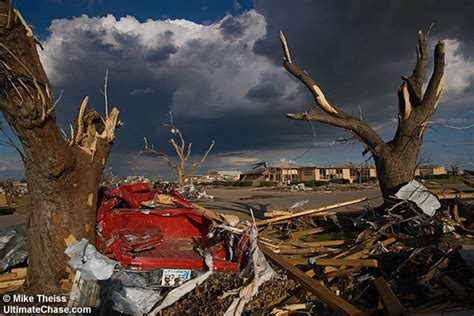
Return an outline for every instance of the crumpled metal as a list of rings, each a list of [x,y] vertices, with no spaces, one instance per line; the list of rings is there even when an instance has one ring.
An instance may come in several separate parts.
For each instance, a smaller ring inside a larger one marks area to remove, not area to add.
[[[27,259],[28,255],[26,244],[26,224],[22,224],[0,229],[0,273],[4,272],[7,269],[23,262]]]
[[[439,200],[424,186],[416,180],[412,180],[398,190],[398,191],[395,195],[398,199],[407,200],[414,202],[425,214],[432,217],[441,206]]]

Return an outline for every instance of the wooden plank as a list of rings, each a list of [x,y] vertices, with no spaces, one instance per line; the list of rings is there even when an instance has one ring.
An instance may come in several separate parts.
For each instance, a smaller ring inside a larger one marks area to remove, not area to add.
[[[264,213],[264,217],[275,217],[287,215],[292,215],[293,213],[294,212],[278,210],[273,210],[275,211],[269,211]]]
[[[195,203],[192,203],[192,206],[199,211],[205,216],[220,223],[221,223],[224,221],[222,217],[221,217],[219,213],[213,211],[206,208]]]
[[[377,259],[326,259],[322,258],[320,259],[316,259],[315,262],[317,265],[328,266],[342,266],[363,267],[378,267],[378,263]]]
[[[11,269],[13,270],[9,273],[5,273],[0,275],[0,283],[4,283],[3,282],[15,280],[22,279],[26,278],[27,270],[27,268],[19,268],[15,269]]]
[[[342,298],[338,296],[329,289],[319,283],[306,275],[280,255],[276,254],[264,245],[259,246],[268,259],[272,261],[281,268],[287,271],[288,275],[299,282],[312,293],[318,297],[323,302],[336,312],[345,315],[362,315],[362,312],[357,308]]]
[[[334,257],[333,259],[359,259],[365,257],[370,251],[372,249],[378,244],[376,243],[368,243],[373,239],[371,238],[366,242],[367,246],[363,249],[352,253],[348,252],[343,252],[340,254]],[[381,242],[382,245],[387,246],[396,242],[396,238],[391,237]],[[328,265],[325,269],[325,273],[331,272],[336,270],[336,268],[329,266]],[[310,277],[312,277],[315,275],[313,270],[309,270],[305,273]]]
[[[309,263],[309,258],[286,258],[287,261],[294,265],[308,265]]]
[[[333,252],[335,250],[334,249],[323,247],[312,247],[308,248],[290,249],[288,249],[280,248],[272,250],[276,253],[288,255],[309,254],[317,254]]]
[[[9,288],[13,288],[17,289],[21,287],[25,281],[25,279],[18,279],[20,280],[15,280],[7,281],[0,283],[0,290],[4,290]]]
[[[316,247],[335,246],[342,245],[347,242],[344,240],[327,240],[327,241],[307,242],[296,242],[290,243],[293,245],[297,247]]]
[[[321,227],[315,227],[317,228],[308,229],[295,232],[289,234],[288,237],[290,239],[296,239],[305,236],[320,233],[324,231],[325,230]]]
[[[374,283],[385,307],[389,315],[390,316],[396,316],[404,314],[404,309],[402,305],[392,290],[383,277],[379,277],[374,280]]]
[[[259,226],[286,220],[308,215],[313,215],[313,214],[341,207],[358,203],[359,203],[364,201],[368,199],[366,197],[358,199],[357,199],[344,202],[336,204],[326,206],[314,209],[304,211],[293,214],[292,215],[280,216],[276,218],[272,218],[264,220],[261,220],[256,223],[258,227]]]
[[[474,198],[474,191],[473,193],[469,192],[462,192],[460,193],[444,193],[436,194],[436,195],[439,200],[450,199],[470,199]]]

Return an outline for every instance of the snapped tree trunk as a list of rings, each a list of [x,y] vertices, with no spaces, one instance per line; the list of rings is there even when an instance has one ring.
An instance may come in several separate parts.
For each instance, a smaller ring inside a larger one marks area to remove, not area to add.
[[[61,133],[55,121],[55,114],[50,85],[37,53],[37,43],[32,31],[17,10],[12,9],[9,1],[0,0],[0,109],[22,144],[24,152],[24,163],[29,193],[29,218],[27,234],[27,240],[29,256],[27,286],[32,293],[55,294],[60,293],[60,281],[67,278],[66,267],[67,258],[63,252],[66,246],[64,239],[72,235],[78,240],[84,237],[94,244],[95,236],[95,218],[99,180],[112,146],[118,117],[118,110],[114,108],[107,117],[103,117],[93,110],[86,109],[88,97],[84,99],[74,126],[74,132],[70,139],[66,139]]]
[[[283,33],[280,33],[280,39],[282,44],[284,57],[284,68],[304,84],[312,94],[320,110],[312,109],[304,113],[286,114],[290,119],[317,121],[349,130],[354,136],[366,145],[366,151],[371,152],[375,161],[380,188],[384,198],[396,192],[399,187],[413,179],[415,175],[415,171],[418,164],[425,131],[440,101],[444,84],[444,63],[445,51],[443,41],[436,44],[434,55],[434,69],[425,92],[423,89],[423,84],[425,79],[428,60],[427,42],[428,38],[423,32],[418,31],[418,44],[416,53],[417,59],[414,69],[410,77],[404,77],[398,92],[399,105],[398,128],[395,137],[390,141],[386,142],[367,124],[360,119],[345,112],[331,103],[326,97],[321,89],[306,71],[302,70],[292,62],[288,45]]]

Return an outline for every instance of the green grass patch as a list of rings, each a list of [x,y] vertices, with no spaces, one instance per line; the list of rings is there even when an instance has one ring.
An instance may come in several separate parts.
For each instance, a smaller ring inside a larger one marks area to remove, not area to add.
[[[28,211],[28,195],[21,195],[23,196],[18,196],[13,198],[12,208],[13,207],[15,207],[17,213],[27,213]]]
[[[433,182],[431,183],[446,184],[453,184],[460,183],[462,182],[460,177],[455,177],[457,178],[451,177],[447,178],[431,179],[425,179],[425,182],[428,183]]]

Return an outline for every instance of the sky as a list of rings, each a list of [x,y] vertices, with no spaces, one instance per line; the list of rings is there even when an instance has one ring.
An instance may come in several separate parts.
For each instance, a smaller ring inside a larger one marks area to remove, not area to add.
[[[349,160],[363,163],[368,157],[362,155],[363,147],[344,130],[317,123],[288,120],[285,113],[305,111],[315,106],[311,94],[282,67],[282,52],[277,33],[282,30],[288,40],[294,63],[305,69],[320,86],[331,101],[350,113],[361,116],[387,141],[393,137],[396,128],[398,107],[397,92],[402,76],[411,74],[415,59],[416,34],[419,29],[430,30],[430,54],[437,40],[444,40],[447,48],[445,93],[425,137],[422,163],[462,166],[467,169],[474,169],[473,131],[474,117],[474,21],[470,16],[474,9],[474,2],[467,0],[452,1],[432,0],[415,1],[401,0],[380,1],[280,0],[192,0],[136,0],[14,0],[45,49],[39,53],[56,96],[63,94],[57,108],[57,121],[67,135],[83,98],[89,94],[91,106],[104,113],[104,98],[101,91],[107,69],[109,105],[120,108],[120,119],[126,124],[119,130],[107,168],[118,176],[140,174],[170,178],[172,174],[166,164],[155,156],[137,155],[143,147],[143,137],[157,149],[171,155],[169,116],[171,111],[175,124],[193,145],[192,160],[198,160],[214,139],[215,145],[207,161],[196,173],[204,174],[212,170],[248,170],[252,163],[265,161],[274,166],[346,164]],[[0,145],[0,178],[23,176],[23,168],[17,152],[8,147]]]

